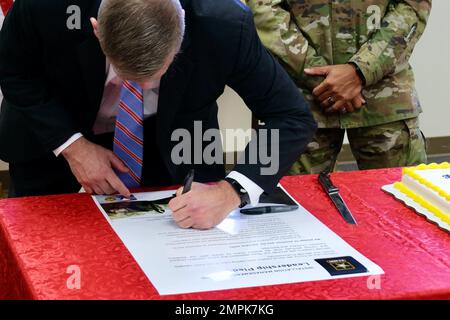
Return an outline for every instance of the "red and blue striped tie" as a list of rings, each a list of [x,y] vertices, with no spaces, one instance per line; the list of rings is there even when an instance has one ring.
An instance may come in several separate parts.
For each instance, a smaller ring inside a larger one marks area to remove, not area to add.
[[[139,187],[141,180],[143,160],[143,135],[144,131],[143,126],[144,113],[143,98],[143,92],[141,87],[136,83],[129,81],[124,81],[121,92],[121,96],[117,115],[114,142],[114,152],[125,164],[130,169],[130,173],[124,173],[118,172],[119,177],[127,187],[132,188]]]

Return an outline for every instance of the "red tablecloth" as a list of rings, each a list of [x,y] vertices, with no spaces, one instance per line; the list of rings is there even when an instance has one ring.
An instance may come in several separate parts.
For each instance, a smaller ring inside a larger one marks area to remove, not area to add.
[[[351,245],[384,269],[385,275],[381,276],[380,289],[368,289],[367,277],[250,288],[160,297],[88,195],[84,194],[0,200],[0,298],[53,299],[365,299],[450,298],[450,235],[404,206],[379,188],[400,179],[400,169],[370,171],[332,174],[333,179],[358,222],[357,227],[345,224],[317,182],[317,176],[287,177],[282,180],[282,184],[300,203]],[[66,269],[71,265],[79,265],[81,272],[81,289],[69,290],[66,284],[69,275]]]

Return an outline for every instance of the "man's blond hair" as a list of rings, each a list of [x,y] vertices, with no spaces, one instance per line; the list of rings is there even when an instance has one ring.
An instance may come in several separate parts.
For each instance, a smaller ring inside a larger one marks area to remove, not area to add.
[[[169,57],[180,49],[184,33],[184,16],[179,0],[103,0],[98,15],[98,35],[101,47],[114,66],[117,72],[134,80],[143,80],[153,77],[163,66]]]

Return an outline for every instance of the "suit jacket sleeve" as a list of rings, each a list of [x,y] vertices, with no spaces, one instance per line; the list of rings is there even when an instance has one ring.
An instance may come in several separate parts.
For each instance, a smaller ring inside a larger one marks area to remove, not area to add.
[[[242,97],[257,119],[264,123],[257,128],[260,142],[256,145],[256,139],[252,139],[245,152],[245,162],[236,166],[234,170],[243,174],[263,188],[266,193],[273,191],[281,177],[286,174],[294,162],[305,149],[307,144],[311,141],[317,127],[310,111],[309,106],[302,97],[299,90],[286,72],[277,61],[264,47],[260,41],[255,28],[251,11],[246,11],[242,24],[239,53],[232,73],[227,84],[232,88]],[[268,164],[259,156],[257,164],[251,164],[253,149],[263,154],[269,153],[272,148],[276,151],[270,156],[278,162],[278,169],[275,173],[271,168],[275,163]],[[262,128],[267,130],[267,148],[263,151],[266,141]],[[278,146],[276,145],[277,135],[278,131]],[[273,135],[274,141],[269,138]]]
[[[38,21],[34,21],[33,12],[33,1],[27,0],[16,0],[4,22],[0,37],[0,85],[4,95],[4,103],[2,109],[2,116],[10,120],[0,129],[8,131],[4,135],[14,140],[13,134],[10,126],[23,126],[22,130],[28,130],[31,136],[36,139],[44,151],[51,151],[57,148],[75,133],[80,131],[70,112],[57,92],[50,84],[45,72],[42,61],[42,57],[44,53],[41,36],[37,30]],[[13,124],[11,119],[21,122]]]

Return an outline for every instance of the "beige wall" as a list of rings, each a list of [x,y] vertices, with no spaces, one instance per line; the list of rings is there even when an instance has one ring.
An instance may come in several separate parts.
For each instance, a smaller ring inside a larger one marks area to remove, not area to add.
[[[427,137],[450,136],[450,69],[450,24],[448,21],[448,14],[450,11],[450,1],[446,0],[433,0],[433,7],[426,31],[416,47],[413,55],[411,61],[415,71],[416,81],[416,85],[424,111],[421,117],[421,127]]]
[[[0,162],[0,171],[4,171],[8,169],[8,165],[5,163],[1,161]]]
[[[250,128],[252,118],[251,113],[244,103],[242,99],[231,89],[227,87],[223,95],[219,98],[218,102],[219,106],[219,120],[221,128]]]
[[[251,128],[252,115],[250,111],[246,106],[241,98],[231,89],[227,87],[222,97],[218,100],[219,110],[219,124],[221,129],[242,129],[246,130]],[[223,147],[224,151],[227,152],[242,151],[245,147],[245,143],[241,143],[236,147],[234,149],[233,144],[225,144]],[[247,141],[242,138],[243,142]]]

